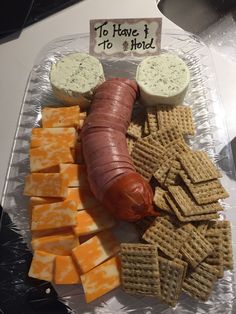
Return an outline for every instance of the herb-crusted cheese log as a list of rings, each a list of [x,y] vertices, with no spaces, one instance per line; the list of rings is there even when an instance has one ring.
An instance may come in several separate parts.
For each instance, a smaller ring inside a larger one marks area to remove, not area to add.
[[[102,65],[99,60],[94,57],[84,53],[74,53],[68,55],[64,57],[56,63],[52,65],[50,76],[51,83],[55,96],[65,104],[78,104],[82,107],[85,107],[89,105],[89,101],[92,97],[95,88],[99,85],[105,80]]]
[[[174,105],[182,103],[186,93],[188,86],[190,78],[189,70],[187,66],[183,60],[177,56],[172,54],[161,54],[157,56],[151,56],[144,59],[139,65],[137,69],[136,76],[136,80],[139,86],[141,99],[145,104],[151,106],[159,104],[165,104]]]

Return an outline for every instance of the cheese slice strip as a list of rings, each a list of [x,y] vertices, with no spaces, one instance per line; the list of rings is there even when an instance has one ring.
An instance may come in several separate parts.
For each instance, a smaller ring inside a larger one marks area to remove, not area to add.
[[[101,232],[87,241],[76,247],[72,250],[72,254],[79,268],[81,273],[85,273],[98,265],[110,257],[114,255],[119,252],[120,246],[118,242],[114,236],[109,229]]]
[[[59,202],[63,201],[63,199],[62,198],[48,197],[30,197],[29,204],[29,205],[31,208],[36,205],[47,204]]]
[[[77,133],[75,129],[73,128],[34,128],[32,129],[31,142],[31,148],[33,148],[47,145],[52,144],[56,144],[61,146],[62,147],[64,146],[75,147],[75,146],[77,139]]]
[[[29,196],[49,197],[53,197],[57,198],[59,197],[66,198],[67,196],[67,181],[63,174],[57,173],[33,173],[29,175],[27,175],[25,180],[24,195]]]
[[[60,168],[58,163],[56,166],[48,167],[49,168],[42,169],[39,171],[37,172],[44,173],[58,173],[60,172]],[[74,160],[74,156],[72,151],[70,148],[70,154],[72,158],[73,162]]]
[[[77,212],[77,224],[73,229],[75,234],[79,236],[91,234],[106,229],[113,227],[115,225],[115,221],[114,219],[103,207],[99,206],[100,207],[89,208],[91,209],[82,210]]]
[[[54,280],[55,284],[76,284],[81,283],[80,277],[76,266],[71,256],[56,256],[55,263],[55,267]]]
[[[76,215],[76,202],[72,201],[65,200],[64,202],[60,202],[56,203],[39,205],[34,206],[32,210],[32,219],[31,228],[34,232],[34,230],[39,230],[56,229],[64,227],[75,226],[77,222]]]
[[[64,146],[56,144],[48,144],[50,145],[46,145],[31,149],[30,150],[30,168],[31,172],[36,172],[44,170],[48,168],[57,166],[61,163],[73,163],[74,159],[70,149],[68,146]]]
[[[42,124],[43,128],[48,128],[69,127],[75,127],[75,128],[79,125],[80,117],[80,107],[78,106],[70,106],[68,107],[56,107],[58,108],[52,107],[47,107],[43,108],[42,113]]]
[[[53,280],[54,264],[54,263],[56,256],[52,254],[46,252],[40,251],[35,251],[33,257],[28,275],[30,277],[43,280],[49,281],[49,282]]]
[[[69,255],[71,254],[71,250],[78,245],[79,245],[79,242],[78,237],[72,234],[58,234],[56,235],[47,236],[43,237],[34,239],[31,241],[31,245],[33,250],[39,250],[58,255]]]
[[[57,235],[71,234],[73,231],[72,227],[62,227],[64,228],[56,229],[38,230],[33,231],[31,230],[32,239],[35,239],[44,237],[48,236]]]
[[[87,174],[85,165],[71,164],[67,163],[69,164],[60,164],[60,173],[61,173],[67,178],[69,187],[82,187],[89,186],[87,178]]]
[[[100,205],[99,201],[97,200],[90,190],[91,189],[85,188],[68,188],[68,192],[67,197],[68,200],[73,200],[77,202],[77,209],[79,210],[89,208]]]
[[[86,302],[88,303],[93,301],[99,297],[118,287],[121,283],[120,274],[120,261],[118,256],[115,256],[102,264],[96,267],[87,273],[81,276],[81,280],[83,287],[85,295]]]

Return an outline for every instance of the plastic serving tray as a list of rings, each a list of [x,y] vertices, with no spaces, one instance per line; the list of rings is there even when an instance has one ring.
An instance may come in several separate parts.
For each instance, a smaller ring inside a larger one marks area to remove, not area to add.
[[[41,107],[48,103],[58,103],[53,95],[49,80],[49,73],[52,64],[66,54],[77,51],[88,52],[89,44],[89,34],[79,34],[56,39],[51,42],[39,53],[29,77],[25,92],[16,132],[6,180],[2,202],[2,206],[13,222],[8,227],[17,231],[26,245],[30,250],[30,233],[28,219],[28,198],[23,196],[24,178],[29,172],[29,145],[32,128],[39,126],[41,117]],[[232,179],[234,172],[231,152],[228,146],[228,137],[224,122],[223,114],[217,89],[214,70],[208,49],[199,38],[188,33],[178,33],[169,31],[162,34],[162,51],[178,54],[188,64],[191,75],[191,81],[185,102],[192,108],[196,126],[196,135],[188,140],[192,148],[206,151],[221,168],[223,173],[222,183],[232,196],[235,193],[234,183]],[[135,296],[127,295],[120,287],[114,290],[100,298],[90,304],[85,303],[81,285],[63,286],[54,286],[59,301],[65,304],[67,313],[105,313],[109,314],[138,313],[200,313],[236,313],[235,292],[235,284],[234,273],[230,271],[225,271],[224,278],[219,280],[208,302],[199,302],[183,293],[176,307],[171,308],[155,299],[150,297]],[[117,76],[134,78],[137,65],[141,59],[131,57],[129,58],[116,58],[102,59],[106,78]],[[231,196],[222,203],[225,209],[220,219],[227,217],[234,224],[236,207]],[[122,222],[116,229],[122,228],[123,240],[133,242],[135,238],[131,224]],[[18,278],[14,278],[12,282],[17,292],[19,285]],[[6,245],[10,245],[16,250],[17,244],[9,239]],[[22,286],[27,279],[27,268],[21,281]],[[235,242],[235,230],[233,226],[233,242]],[[24,254],[21,254],[20,264],[24,259]],[[50,288],[46,293],[50,296]],[[53,308],[49,313],[54,313]]]

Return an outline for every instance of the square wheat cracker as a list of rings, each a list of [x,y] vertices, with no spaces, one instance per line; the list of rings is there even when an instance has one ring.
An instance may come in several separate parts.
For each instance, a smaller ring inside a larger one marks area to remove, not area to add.
[[[164,217],[157,218],[152,225],[147,230],[143,235],[143,239],[149,243],[154,244],[164,253],[168,256],[172,258],[176,257],[182,246],[188,237],[191,231],[191,227],[190,224],[185,225],[178,227],[171,221]]]
[[[131,154],[132,159],[137,171],[142,175],[148,180],[150,180],[153,174],[158,167],[159,166],[161,157],[163,153],[164,147],[160,146],[162,145],[156,146],[150,145],[150,144],[142,140],[138,140],[135,144],[133,150]]]
[[[218,221],[210,222],[207,232],[209,235],[211,232],[215,232],[215,230],[222,235],[223,247],[223,264],[226,269],[233,269],[233,258],[232,239],[231,224],[228,220],[224,220],[222,221]]]
[[[203,205],[201,204],[206,204],[218,201],[220,199],[227,198],[229,195],[226,191],[222,185],[219,180],[215,179],[203,182],[197,183],[192,183],[186,172],[182,171],[180,171],[180,175],[185,184],[186,185],[198,204]]]
[[[155,245],[135,243],[121,243],[121,275],[123,288],[125,292],[132,294],[142,294],[152,296],[160,296],[160,279],[158,259],[157,249]]]
[[[195,227],[192,226],[192,231],[188,239],[188,241],[185,241],[181,249],[181,253],[183,254],[185,260],[194,268],[196,268],[200,262],[201,263],[209,254],[211,254],[213,250],[213,246],[197,231]]]
[[[221,177],[221,175],[219,171],[215,165],[213,163],[205,152],[201,151],[192,151],[187,153],[183,153],[181,156],[180,161],[184,169],[193,183],[195,183],[207,181]]]
[[[181,292],[182,286],[182,282],[184,277],[185,267],[178,262],[168,260],[168,259],[159,256],[160,283],[161,281],[161,300],[172,306],[175,306],[177,302]]]
[[[199,264],[199,266],[194,269],[185,279],[183,283],[183,290],[188,294],[193,297],[203,301],[207,301],[210,296],[217,278],[218,270],[214,267],[204,262],[204,263]]]
[[[173,211],[177,217],[179,221],[184,222],[192,222],[210,220],[219,218],[219,216],[217,213],[205,214],[201,214],[197,215],[189,216],[188,217],[184,215],[181,209],[174,199],[170,193],[166,193],[165,196],[166,199]]]
[[[218,211],[223,210],[223,209],[219,203],[212,203],[205,205],[198,205],[194,199],[191,195],[187,190],[180,186],[169,186],[169,191],[182,211],[185,216],[190,216],[202,214],[206,214],[215,213]]]
[[[212,245],[214,249],[212,253],[205,259],[205,262],[216,267],[219,271],[218,277],[221,278],[224,276],[223,256],[223,247],[222,234],[217,231],[219,230],[215,230],[215,233],[213,230],[210,232],[206,233],[205,239]]]
[[[190,107],[185,105],[177,105],[179,106],[175,106],[172,108],[167,108],[159,110],[157,114],[158,124],[160,129],[163,128],[170,127],[176,124],[183,134],[195,135],[195,128],[192,113],[192,111]]]

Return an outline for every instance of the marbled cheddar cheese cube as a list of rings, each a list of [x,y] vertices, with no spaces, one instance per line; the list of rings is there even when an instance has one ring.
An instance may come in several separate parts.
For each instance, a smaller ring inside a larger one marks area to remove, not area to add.
[[[55,284],[76,284],[81,283],[80,277],[78,271],[78,270],[71,256],[56,256],[55,265],[54,280]]]
[[[72,250],[72,254],[79,268],[81,273],[85,273],[100,264],[107,259],[112,256],[116,254],[120,249],[120,245],[110,230],[106,230],[101,232],[87,241],[76,247]]]
[[[86,302],[88,303],[93,301],[99,297],[107,293],[121,285],[120,264],[119,256],[115,256],[102,264],[96,267],[87,273],[81,276],[81,280],[83,287],[85,295]]]
[[[73,229],[75,234],[79,236],[91,234],[106,229],[113,227],[115,225],[115,221],[114,219],[103,207],[99,206],[100,207],[96,207],[84,210],[78,211],[77,216],[77,224]]]
[[[56,256],[53,254],[41,251],[35,251],[33,257],[28,275],[33,278],[49,281],[53,281],[54,263]]]
[[[75,160],[73,160],[73,156],[69,147],[67,146],[64,147],[60,145],[56,144],[48,144],[50,145],[46,145],[31,149],[30,150],[30,168],[31,172],[36,172],[41,171],[47,169],[51,167],[55,167],[61,163],[71,163]]]
[[[60,173],[62,173],[68,180],[68,186],[71,187],[80,187],[89,186],[87,178],[87,174],[85,165],[83,165],[64,163],[66,164],[60,164]]]
[[[35,197],[30,197],[29,204],[29,218],[31,222],[32,214],[32,210],[33,206],[42,204],[46,204],[60,202],[64,200],[61,198],[51,198]]]
[[[64,200],[66,201],[56,203],[39,205],[34,206],[32,210],[32,219],[31,228],[34,232],[34,230],[40,230],[55,229],[72,226],[75,226],[77,222],[77,213],[76,202],[68,200]]]
[[[24,195],[30,196],[49,197],[53,197],[57,198],[59,197],[66,198],[68,193],[67,180],[62,174],[58,173],[33,173],[29,175],[27,175],[25,180]]]
[[[78,245],[79,245],[79,242],[78,237],[72,234],[57,234],[55,235],[47,236],[39,238],[34,239],[31,241],[31,245],[33,250],[39,250],[58,255],[69,255],[71,254],[71,250]]]
[[[75,127],[75,128],[79,125],[80,117],[80,108],[77,104],[77,106],[61,107],[56,107],[58,108],[52,107],[47,107],[43,108],[42,113],[42,124],[43,128],[48,128],[69,127]]]
[[[79,210],[89,208],[100,205],[99,201],[94,196],[89,188],[82,188],[78,187],[80,188],[68,188],[68,192],[67,197],[68,200],[73,200],[77,202],[77,209]]]
[[[75,147],[77,139],[77,133],[75,129],[73,128],[34,128],[32,129],[31,142],[31,148],[33,148],[47,145],[52,144],[57,144],[58,146]]]

